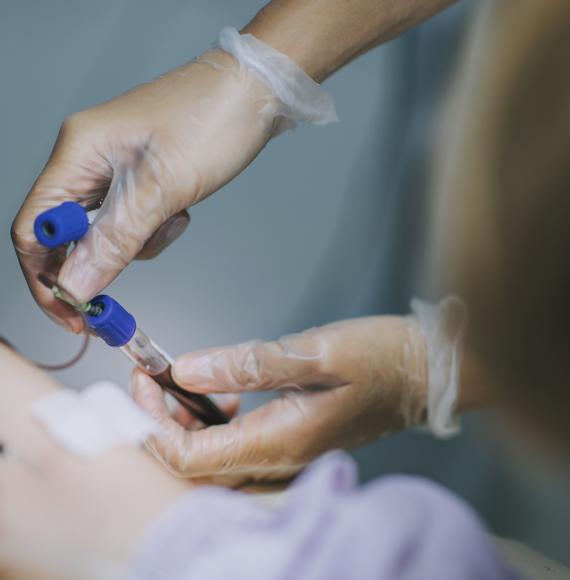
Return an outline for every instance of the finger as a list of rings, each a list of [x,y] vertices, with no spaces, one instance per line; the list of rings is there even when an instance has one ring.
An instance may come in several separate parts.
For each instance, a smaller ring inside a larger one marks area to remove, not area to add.
[[[141,375],[142,383],[138,387],[153,389],[159,404],[152,404],[150,400],[143,404],[161,426],[161,431],[149,439],[148,447],[168,468],[178,475],[191,478],[206,478],[232,485],[246,481],[271,480],[282,480],[296,473],[318,455],[331,448],[343,448],[345,443],[343,436],[357,418],[358,406],[354,402],[357,397],[349,385],[336,388],[308,392],[292,391],[245,415],[235,418],[228,425],[214,426],[199,430],[186,430],[171,418],[160,394],[158,385],[145,375]]]
[[[145,243],[141,251],[137,254],[136,259],[141,260],[153,259],[157,256],[172,243],[182,235],[190,223],[190,216],[185,209],[170,218],[159,227]]]
[[[319,430],[330,421],[332,416],[324,402],[325,412],[320,416],[310,401],[313,396],[319,398],[324,393],[325,398],[333,396],[334,390],[317,393],[294,394],[289,397],[276,399],[246,415],[235,418],[227,425],[213,426],[202,430],[188,431],[176,426],[163,424],[164,429],[152,439],[152,450],[171,469],[181,476],[195,478],[202,477],[231,478],[235,481],[280,480],[288,477],[302,469],[307,463],[326,447],[324,441],[314,437],[314,429]]]
[[[52,291],[39,281],[38,276],[41,272],[55,277],[65,259],[65,250],[61,249],[32,251],[28,253],[21,249],[17,249],[17,256],[27,283],[36,302],[51,319],[71,332],[78,333],[83,330],[83,321],[78,313],[70,306],[55,297]]]
[[[172,177],[168,168],[164,164],[164,156],[156,151],[153,143],[142,146],[129,146],[114,162],[114,172],[107,196],[89,231],[78,243],[76,248],[63,265],[58,279],[60,283],[82,302],[87,301],[104,288],[143,250],[145,244],[166,221],[181,210],[178,198],[173,191]]]
[[[37,273],[42,272],[50,274],[55,278],[65,259],[65,250],[61,248],[49,250],[38,243],[34,233],[34,221],[39,214],[66,201],[87,202],[101,197],[107,188],[111,174],[109,166],[98,156],[93,154],[92,145],[83,139],[83,122],[79,116],[75,116],[63,124],[49,160],[27,196],[12,225],[12,239],[21,266],[36,302],[54,319],[75,332],[81,330],[81,320],[75,312],[54,298],[51,292],[42,286],[37,280]]]
[[[171,414],[166,402],[164,393],[158,384],[151,377],[135,369],[132,376],[131,385],[131,393],[135,402],[149,414],[156,422],[159,427],[159,432],[150,436],[145,443],[148,450],[171,471],[180,476],[177,466],[179,462],[175,446],[165,446],[164,441],[181,441],[188,430],[195,430],[203,426],[199,420],[188,414],[184,421],[185,425],[181,424]],[[239,405],[239,399],[233,396],[225,401],[217,401],[226,414],[231,417],[237,412]],[[184,416],[185,409],[179,408]],[[168,449],[168,453],[162,454]]]
[[[215,392],[262,391],[288,387],[333,386],[339,384],[338,379],[328,370],[329,347],[323,331],[316,329],[299,334],[286,336],[277,341],[271,342],[252,341],[231,347],[210,349],[181,356],[173,364],[173,375],[176,383],[191,391],[204,393]]]
[[[160,423],[172,420],[183,427],[190,430],[204,427],[203,423],[177,402],[174,411],[171,412],[166,402],[165,394],[161,387],[150,377],[136,368],[132,374],[130,389],[133,399],[156,420]],[[215,397],[214,401],[229,417],[233,417],[238,411],[240,402],[238,395],[220,395]]]

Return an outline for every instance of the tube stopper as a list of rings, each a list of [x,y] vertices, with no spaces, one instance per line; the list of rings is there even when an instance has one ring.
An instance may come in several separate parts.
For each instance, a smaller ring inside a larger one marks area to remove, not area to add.
[[[97,296],[90,301],[91,308],[86,317],[91,329],[111,347],[120,347],[126,344],[131,339],[135,332],[136,328],[136,322],[133,316],[116,301],[108,295],[103,294]]]
[[[46,247],[53,248],[81,239],[85,234],[89,227],[89,223],[85,209],[77,203],[73,202],[64,202],[58,206],[43,212],[36,217],[34,224],[34,232],[39,243]]]

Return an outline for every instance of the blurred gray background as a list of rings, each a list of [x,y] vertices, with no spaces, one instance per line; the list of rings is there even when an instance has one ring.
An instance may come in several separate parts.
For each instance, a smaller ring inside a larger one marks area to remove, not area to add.
[[[335,97],[341,124],[324,127],[302,127],[273,141],[253,165],[223,190],[192,210],[193,222],[184,237],[155,261],[133,264],[112,286],[110,292],[135,314],[141,326],[171,354],[258,337],[266,339],[345,317],[386,312],[405,312],[412,294],[425,212],[426,170],[437,124],[437,109],[476,3],[464,1],[421,27],[358,60],[326,82]],[[1,0],[0,5],[0,120],[0,159],[2,182],[0,201],[1,332],[30,357],[47,361],[66,358],[78,341],[57,328],[37,309],[27,290],[10,243],[9,230],[12,219],[47,158],[61,122],[69,114],[105,100],[192,58],[207,48],[224,25],[243,26],[261,6],[260,0],[193,2],[181,0],[50,0]],[[405,433],[355,452],[364,479],[394,471],[428,476],[456,491],[475,507],[495,533],[516,537],[569,565],[570,504],[561,483],[546,475],[529,459],[506,452],[498,443],[496,420],[470,416],[463,434],[455,440],[441,443],[419,433]],[[131,366],[121,355],[94,340],[84,361],[56,377],[64,383],[77,388],[106,377],[126,386]],[[244,402],[247,409],[261,402],[254,395]]]

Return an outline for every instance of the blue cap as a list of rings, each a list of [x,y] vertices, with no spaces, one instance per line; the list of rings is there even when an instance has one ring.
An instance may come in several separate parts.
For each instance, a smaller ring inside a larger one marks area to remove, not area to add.
[[[107,295],[98,295],[89,302],[94,310],[99,309],[98,314],[87,314],[87,320],[92,330],[110,346],[115,347],[119,347],[124,345],[131,339],[135,332],[136,328],[136,322],[133,316],[126,310],[115,300]]]
[[[44,212],[37,216],[34,223],[34,232],[37,239],[41,245],[51,248],[54,248],[82,238],[90,227],[85,209],[77,203],[73,202],[65,202],[60,205]]]

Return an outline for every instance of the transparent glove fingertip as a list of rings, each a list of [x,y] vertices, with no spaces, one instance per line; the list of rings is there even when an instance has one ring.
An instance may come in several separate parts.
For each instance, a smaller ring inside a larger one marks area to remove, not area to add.
[[[156,420],[160,420],[169,417],[169,411],[165,401],[164,393],[158,384],[154,382],[151,378],[139,370],[135,370],[132,375],[131,381],[129,385],[129,389],[131,396],[136,403]]]

